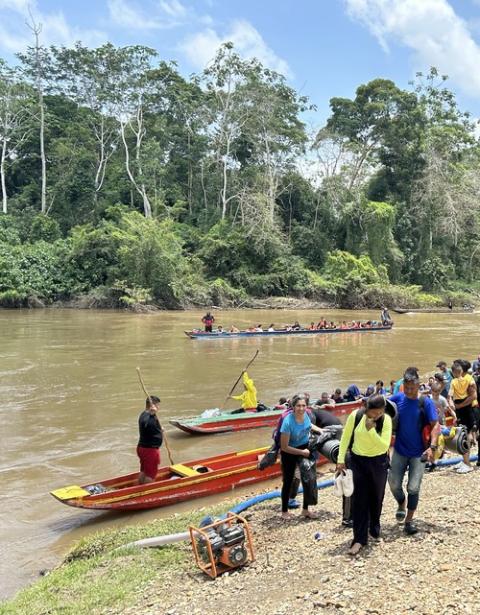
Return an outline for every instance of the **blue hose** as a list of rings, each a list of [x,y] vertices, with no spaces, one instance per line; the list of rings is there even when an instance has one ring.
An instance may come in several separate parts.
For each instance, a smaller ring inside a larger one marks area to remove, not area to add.
[[[281,497],[281,493],[278,489],[267,493],[258,495],[236,505],[228,511],[233,513],[238,514],[257,504],[276,498]],[[462,457],[452,457],[454,458],[441,459],[434,464],[438,467],[454,465],[462,461]],[[323,489],[334,485],[334,480],[330,479],[317,483],[318,489]],[[478,457],[477,455],[470,455],[470,461],[476,461]],[[300,488],[298,493],[302,493],[304,489]]]
[[[256,496],[238,504],[228,511],[233,513],[238,514],[242,512],[250,507],[259,503],[273,499],[281,496],[281,492],[279,490],[275,490],[267,493]],[[328,480],[322,481],[317,484],[318,489],[322,489],[328,487],[333,486],[334,482],[332,479]],[[302,493],[304,489],[300,488],[298,493]]]

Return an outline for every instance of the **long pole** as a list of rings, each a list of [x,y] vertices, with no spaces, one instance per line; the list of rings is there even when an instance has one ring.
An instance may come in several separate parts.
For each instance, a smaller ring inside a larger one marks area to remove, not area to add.
[[[243,370],[231,389],[224,402],[223,406],[225,406],[228,400],[234,391],[239,382],[243,375],[249,368],[259,354],[259,349],[257,349],[255,354],[252,359],[251,359]]]
[[[142,388],[145,395],[148,399],[151,406],[152,404],[152,400],[149,393],[147,392],[141,373],[139,366],[136,369],[139,379]],[[170,465],[174,465],[172,454],[169,446],[167,436],[165,431],[162,427],[162,433],[170,463]]]

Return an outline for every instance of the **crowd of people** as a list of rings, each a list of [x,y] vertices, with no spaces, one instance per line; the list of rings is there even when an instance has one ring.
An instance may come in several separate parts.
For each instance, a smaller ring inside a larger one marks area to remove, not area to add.
[[[344,320],[340,322],[328,321],[322,316],[318,322],[311,321],[309,325],[302,325],[297,321],[277,327],[272,322],[268,326],[264,326],[260,323],[255,326],[248,327],[241,331],[250,333],[259,332],[263,332],[313,330],[345,330],[374,328],[393,324],[387,309],[383,308],[380,315],[380,320],[370,320],[364,321],[356,320],[348,321]],[[222,325],[218,325],[216,329],[212,329],[216,319],[209,311],[201,318],[205,332],[221,334],[224,333],[238,333],[242,330],[232,324],[229,328],[225,329]]]
[[[279,428],[281,434],[280,445],[283,473],[282,500],[282,517],[287,519],[292,516],[288,509],[295,465],[308,455],[308,444],[311,433],[339,421],[330,411],[321,407],[352,400],[363,400],[363,407],[350,414],[343,429],[335,476],[340,477],[351,471],[353,480],[353,494],[350,514],[343,514],[344,524],[353,527],[353,537],[349,553],[356,556],[370,540],[379,540],[381,535],[380,519],[387,482],[397,503],[396,520],[403,525],[405,534],[412,536],[419,531],[414,519],[418,507],[421,484],[426,468],[435,469],[441,427],[449,417],[451,424],[460,426],[467,431],[469,447],[456,471],[460,474],[471,473],[470,449],[477,442],[480,431],[480,412],[477,400],[480,396],[480,354],[473,363],[463,359],[456,359],[449,368],[444,360],[436,364],[437,371],[423,383],[416,367],[408,367],[400,380],[391,380],[389,388],[380,380],[366,388],[363,396],[358,386],[351,385],[344,396],[339,388],[331,394],[323,393],[318,401],[310,403],[308,396],[297,395],[289,402],[282,398],[287,410]],[[302,512],[303,516],[313,516],[304,500]],[[391,449],[392,434],[396,437]]]

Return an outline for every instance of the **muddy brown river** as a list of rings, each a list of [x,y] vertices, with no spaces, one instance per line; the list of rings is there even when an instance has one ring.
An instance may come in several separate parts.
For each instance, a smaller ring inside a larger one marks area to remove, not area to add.
[[[11,596],[15,591],[37,577],[39,571],[55,565],[72,544],[84,535],[109,527],[137,523],[216,502],[232,494],[188,502],[174,507],[127,514],[82,511],[63,506],[49,495],[49,490],[70,484],[78,484],[136,471],[137,418],[145,400],[134,369],[139,365],[148,389],[162,398],[160,418],[166,427],[171,416],[194,416],[207,408],[220,407],[241,370],[259,348],[260,352],[250,372],[255,381],[260,400],[269,405],[281,396],[306,391],[314,395],[356,382],[362,389],[379,378],[386,382],[399,377],[406,366],[416,364],[424,375],[432,372],[438,359],[475,358],[480,351],[479,314],[415,314],[395,315],[395,328],[389,332],[362,333],[223,340],[189,340],[182,331],[199,325],[202,312],[166,312],[144,315],[103,311],[50,310],[0,311],[0,418],[2,426],[0,452],[0,598]],[[193,437],[167,426],[169,440],[176,462],[270,444],[271,428],[231,434]],[[321,315],[331,320],[378,318],[378,312],[316,311],[266,311],[242,310],[216,312],[217,324],[242,326],[256,324],[318,321]]]

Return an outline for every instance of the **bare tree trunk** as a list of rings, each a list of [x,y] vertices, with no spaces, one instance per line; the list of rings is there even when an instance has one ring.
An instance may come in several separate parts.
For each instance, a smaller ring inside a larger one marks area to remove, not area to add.
[[[193,173],[191,155],[191,139],[190,128],[188,131],[188,178],[187,182],[188,186],[187,193],[187,199],[188,203],[189,213],[192,214],[193,204]]]
[[[208,203],[207,194],[204,181],[204,168],[203,159],[200,166],[201,172],[201,184],[203,193],[205,210],[208,210]]]
[[[144,213],[146,218],[152,218],[152,213],[151,204],[150,204],[144,183],[138,184],[131,170],[130,165],[130,154],[128,146],[126,139],[125,130],[126,125],[123,121],[121,124],[121,131],[122,141],[124,145],[125,155],[125,161],[127,174],[133,186],[142,198],[144,209]],[[138,141],[138,134],[137,136],[137,143]]]
[[[2,145],[2,150],[0,162],[1,189],[2,189],[2,210],[5,215],[7,213],[7,209],[8,199],[6,187],[5,169],[6,153],[6,146],[7,148],[6,138],[4,138]]]
[[[230,151],[230,136],[227,139],[227,146],[225,154],[223,158],[223,182],[221,195],[222,213],[222,220],[226,218],[227,202],[227,187],[228,183],[227,168],[227,162]]]
[[[100,127],[100,132],[97,136],[97,141],[98,139],[100,149],[97,164],[94,183],[94,209],[96,210],[98,202],[98,196],[105,177],[106,162],[105,158],[104,121],[103,115],[102,117]]]
[[[44,131],[45,133],[45,118],[43,97],[43,93],[41,89],[39,89],[39,98],[40,120],[40,143],[41,165],[42,176],[41,193],[41,212],[46,215],[47,211],[47,205],[46,201],[47,189],[47,174],[45,150]]]
[[[43,91],[43,81],[42,74],[43,70],[42,61],[40,53],[40,47],[39,36],[42,29],[42,25],[36,23],[29,8],[31,23],[26,23],[34,35],[35,43],[35,78],[38,97],[39,114],[40,130],[39,135],[41,163],[41,174],[42,178],[41,189],[41,212],[47,216],[47,167],[45,149],[45,109]]]

